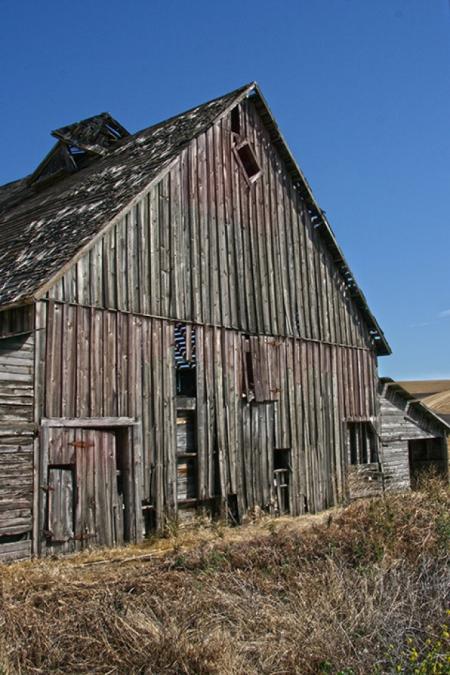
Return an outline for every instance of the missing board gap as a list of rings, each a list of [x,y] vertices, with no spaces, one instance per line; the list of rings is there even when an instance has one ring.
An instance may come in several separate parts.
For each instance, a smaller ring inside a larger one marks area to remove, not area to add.
[[[253,150],[249,142],[245,141],[234,148],[235,154],[247,180],[251,184],[257,180],[261,174],[261,170]]]

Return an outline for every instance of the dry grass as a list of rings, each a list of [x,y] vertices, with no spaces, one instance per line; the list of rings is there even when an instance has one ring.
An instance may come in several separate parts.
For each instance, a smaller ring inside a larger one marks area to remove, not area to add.
[[[21,563],[2,568],[0,668],[5,673],[184,673],[196,674],[317,673],[387,673],[391,672],[450,673],[450,663],[444,664],[449,645],[444,625],[449,591],[450,493],[437,482],[432,480],[422,492],[354,503],[346,509],[307,519],[265,519],[246,528],[201,527],[195,532],[173,531],[168,539],[110,552],[90,552],[64,560]]]

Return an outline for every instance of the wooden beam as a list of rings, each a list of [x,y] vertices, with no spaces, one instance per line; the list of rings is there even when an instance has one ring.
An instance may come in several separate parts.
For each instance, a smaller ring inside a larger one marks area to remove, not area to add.
[[[121,427],[134,426],[140,423],[136,419],[128,417],[96,417],[88,418],[84,417],[76,418],[64,418],[43,418],[41,421],[41,426],[46,427],[86,428],[104,428]]]

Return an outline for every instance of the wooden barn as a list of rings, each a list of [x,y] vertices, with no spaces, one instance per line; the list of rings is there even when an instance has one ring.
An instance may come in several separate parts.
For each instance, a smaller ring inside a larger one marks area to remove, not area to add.
[[[379,462],[377,356],[391,353],[386,340],[351,273],[324,214],[288,148],[258,87],[254,83],[132,135],[106,112],[54,131],[55,145],[32,174],[0,189],[0,559],[73,551],[92,545],[110,546],[141,539],[146,531],[162,527],[167,519],[186,518],[199,509],[238,522],[252,510],[297,514],[319,511],[349,497],[349,480],[360,465]]]

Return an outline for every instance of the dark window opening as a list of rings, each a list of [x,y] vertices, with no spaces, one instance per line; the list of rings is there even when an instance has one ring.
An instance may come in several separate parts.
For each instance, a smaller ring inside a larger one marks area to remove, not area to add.
[[[367,464],[378,462],[377,439],[372,425],[368,422],[348,422],[348,429],[349,459],[351,465]]]
[[[239,136],[240,132],[240,111],[238,106],[237,106],[231,110],[231,131]]]
[[[196,370],[180,370],[176,369],[176,392],[177,396],[196,397]]]
[[[235,494],[229,494],[227,497],[227,520],[233,525],[238,525],[240,521],[239,520],[239,513],[237,495]]]
[[[274,470],[290,469],[290,459],[291,449],[274,449]]]
[[[245,142],[235,148],[235,152],[249,182],[254,182],[259,177],[261,170],[254,153],[249,143]]]
[[[350,458],[350,464],[354,465],[358,464],[358,448],[357,441],[356,426],[353,424],[349,424],[349,431],[348,429],[349,436]]]
[[[290,464],[291,450],[289,449],[274,449],[273,455],[274,477],[274,485],[277,514],[282,515],[290,512],[289,495],[289,479],[291,468]]]
[[[84,168],[88,164],[90,160],[89,153],[82,149],[76,146],[69,146],[68,149],[71,159],[77,169]]]
[[[20,542],[29,540],[31,537],[31,531],[27,531],[27,532],[15,534],[6,534],[0,535],[0,546],[3,544]]]
[[[253,359],[249,336],[242,336],[243,371],[243,395],[249,402],[255,398],[255,387],[254,376]]]

